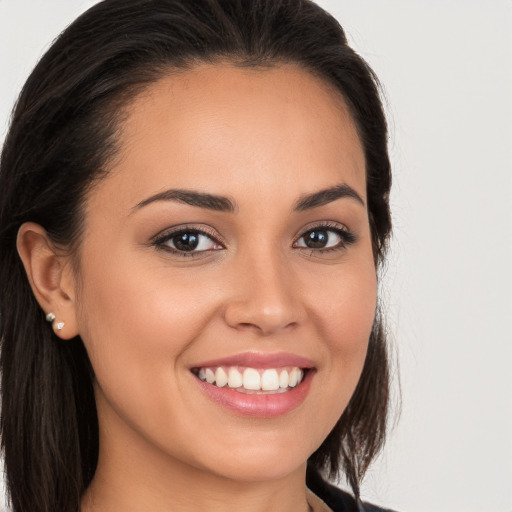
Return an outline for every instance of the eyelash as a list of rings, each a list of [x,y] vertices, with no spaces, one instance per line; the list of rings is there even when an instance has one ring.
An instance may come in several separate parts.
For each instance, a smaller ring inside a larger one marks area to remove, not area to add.
[[[191,226],[184,226],[161,235],[157,235],[152,242],[158,249],[166,251],[178,256],[185,257],[197,257],[203,255],[204,253],[224,248],[223,244],[217,238],[214,233],[204,228],[199,228]],[[357,241],[356,236],[346,228],[336,223],[329,222],[325,222],[307,228],[293,243],[294,248],[311,250],[311,255],[317,253],[323,254],[343,250]],[[193,250],[189,251],[178,249],[174,247],[170,247],[167,243],[180,235],[187,235],[185,234],[209,238],[212,243],[222,246],[218,249],[209,249],[197,251]],[[341,239],[334,247],[325,247],[313,248],[305,246],[297,246],[296,244],[307,235],[315,231],[320,232],[334,233]]]
[[[183,226],[179,228],[155,237],[153,244],[158,249],[169,252],[175,255],[183,257],[196,257],[212,250],[190,251],[180,250],[169,246],[167,243],[180,235],[192,234],[209,238],[214,244],[217,244],[223,247],[223,243],[219,242],[213,231],[211,232],[203,227],[201,229],[191,226]]]
[[[316,253],[324,254],[344,250],[349,246],[353,244],[357,241],[355,234],[350,231],[345,227],[337,223],[331,222],[324,222],[309,227],[297,238],[293,245],[295,248],[299,240],[303,239],[307,234],[314,232],[329,232],[334,233],[341,239],[334,247],[314,248],[300,246],[303,249],[309,249],[312,256]]]

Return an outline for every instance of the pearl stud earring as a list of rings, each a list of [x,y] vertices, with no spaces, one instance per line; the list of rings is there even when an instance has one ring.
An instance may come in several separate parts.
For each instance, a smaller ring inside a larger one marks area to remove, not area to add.
[[[50,323],[52,323],[55,321],[56,317],[56,316],[53,312],[49,312],[46,316],[46,321]],[[55,324],[55,326],[56,330],[61,331],[65,325],[65,323],[63,322],[59,322]]]

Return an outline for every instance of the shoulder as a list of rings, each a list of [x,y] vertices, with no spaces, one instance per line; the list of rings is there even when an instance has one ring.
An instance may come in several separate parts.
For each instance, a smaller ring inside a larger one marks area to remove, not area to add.
[[[392,510],[384,508],[355,499],[352,495],[332,485],[324,480],[317,474],[308,474],[307,483],[308,488],[330,508],[334,512],[393,512]]]

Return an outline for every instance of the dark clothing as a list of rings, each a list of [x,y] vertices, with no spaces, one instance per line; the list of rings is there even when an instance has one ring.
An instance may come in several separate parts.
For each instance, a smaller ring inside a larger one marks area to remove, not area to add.
[[[334,512],[392,512],[391,510],[383,508],[357,500],[350,494],[328,483],[319,475],[315,472],[308,470],[306,483],[308,488],[315,494]]]

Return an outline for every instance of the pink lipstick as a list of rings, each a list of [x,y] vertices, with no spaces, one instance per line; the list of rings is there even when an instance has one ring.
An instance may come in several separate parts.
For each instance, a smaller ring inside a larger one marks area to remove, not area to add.
[[[314,364],[311,360],[291,354],[280,353],[276,354],[246,353],[208,361],[195,365],[191,369],[201,390],[213,401],[239,414],[256,417],[268,418],[285,414],[299,406],[306,399],[315,371]]]

